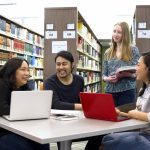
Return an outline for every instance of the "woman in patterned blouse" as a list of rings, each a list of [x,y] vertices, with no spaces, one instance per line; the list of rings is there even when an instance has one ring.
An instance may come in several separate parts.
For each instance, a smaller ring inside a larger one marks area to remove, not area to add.
[[[136,82],[135,77],[133,73],[127,72],[122,73],[124,74],[118,74],[116,75],[117,70],[121,67],[126,66],[133,66],[137,64],[140,56],[139,52],[137,47],[131,45],[130,40],[130,36],[129,27],[127,23],[125,22],[121,22],[114,25],[112,37],[112,43],[109,49],[106,50],[104,57],[103,79],[106,83],[105,90],[106,93],[109,93],[113,95],[115,106],[119,106],[125,104],[134,102],[136,98]]]

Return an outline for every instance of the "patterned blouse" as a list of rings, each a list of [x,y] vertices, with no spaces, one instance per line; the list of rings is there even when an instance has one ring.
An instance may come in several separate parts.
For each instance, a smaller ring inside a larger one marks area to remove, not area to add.
[[[109,76],[114,74],[118,68],[123,67],[121,66],[135,65],[137,64],[139,59],[140,55],[138,48],[134,46],[131,47],[132,55],[133,56],[131,60],[132,61],[127,62],[122,60],[120,60],[115,57],[109,60],[106,59],[106,55],[105,54],[104,61],[103,75],[102,78],[106,77],[104,76]],[[137,88],[136,87],[136,83],[135,78],[127,77],[125,78],[121,78],[117,83],[113,83],[107,82],[106,81],[105,92],[111,93],[127,91],[128,90]]]

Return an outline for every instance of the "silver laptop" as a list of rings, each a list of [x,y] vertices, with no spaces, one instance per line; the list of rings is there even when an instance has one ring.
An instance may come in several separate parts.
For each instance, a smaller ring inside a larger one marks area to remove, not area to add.
[[[42,119],[51,117],[50,116],[51,106],[52,100],[52,96],[53,92],[49,90],[45,90],[47,91],[13,91],[11,94],[10,114],[9,116],[2,116],[8,120],[12,121],[19,120],[37,119]]]

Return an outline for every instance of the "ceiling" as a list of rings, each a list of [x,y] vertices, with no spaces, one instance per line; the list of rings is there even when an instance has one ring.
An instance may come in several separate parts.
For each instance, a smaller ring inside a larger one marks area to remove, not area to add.
[[[100,39],[110,39],[111,37],[112,30],[113,26],[116,22],[123,21],[124,21],[128,22],[131,27],[132,23],[133,17],[135,11],[136,5],[150,5],[150,1],[148,0],[128,0],[124,1],[116,0],[110,1],[112,0],[106,0],[102,1],[94,0],[89,1],[85,0],[0,0],[0,13],[5,16],[18,22],[42,34],[44,34],[44,7],[78,7],[78,9],[99,40]],[[7,4],[8,5],[3,5],[3,4]]]

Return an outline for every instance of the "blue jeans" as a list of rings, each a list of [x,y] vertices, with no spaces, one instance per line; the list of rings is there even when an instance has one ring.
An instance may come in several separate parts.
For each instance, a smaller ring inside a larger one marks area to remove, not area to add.
[[[115,133],[109,134],[104,137],[102,141],[103,146],[104,144],[104,149],[107,150],[149,150],[150,148],[150,135],[142,132],[136,131],[134,132],[129,132]]]
[[[35,142],[31,140],[27,139],[15,134],[11,133],[9,134],[5,134],[7,135],[0,136],[0,150],[49,150],[49,144],[45,144],[43,145]]]
[[[124,92],[110,93],[111,94],[112,94],[114,100],[115,106],[118,106],[123,105],[128,103],[132,103],[135,102],[136,98],[137,98],[137,94],[135,89],[130,89],[132,90],[122,91]]]

